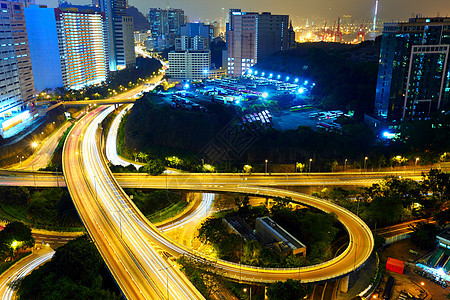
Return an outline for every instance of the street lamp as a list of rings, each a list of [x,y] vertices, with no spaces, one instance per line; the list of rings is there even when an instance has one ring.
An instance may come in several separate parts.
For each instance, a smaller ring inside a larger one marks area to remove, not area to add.
[[[265,163],[265,176],[267,173],[267,167],[268,161],[266,158]]]
[[[117,213],[119,217],[119,222],[120,232],[120,236],[122,239],[122,219],[121,215],[123,212],[123,210],[121,209],[117,209],[119,210],[114,210],[111,212],[116,213]]]
[[[164,270],[165,272],[166,270],[167,280],[166,286],[167,292],[167,299],[169,299],[169,291],[168,287],[169,283],[169,269],[173,266],[169,264],[169,266],[167,267],[162,268],[157,271],[161,271],[160,272]]]
[[[367,172],[366,165],[366,163],[368,159],[367,155],[364,159],[364,171]]]
[[[416,157],[415,161],[415,165],[417,168],[418,161],[421,159],[418,157]]]
[[[311,168],[312,158],[310,158],[309,161],[309,173],[311,173]]]
[[[357,248],[357,243],[356,243],[352,240],[349,241],[355,245],[355,251],[354,264],[354,268],[353,268],[354,270],[356,266],[356,262]]]
[[[252,294],[251,289],[251,285],[249,288],[249,299],[251,300],[251,296]],[[247,292],[247,288],[245,288],[242,290],[246,293]]]
[[[344,171],[346,171],[346,167],[348,159],[345,159],[344,164]]]
[[[32,164],[33,177],[34,183],[35,189],[36,187],[36,180],[34,170],[34,164]],[[38,142],[33,142],[31,146],[34,148],[36,148],[38,144],[36,143]]]

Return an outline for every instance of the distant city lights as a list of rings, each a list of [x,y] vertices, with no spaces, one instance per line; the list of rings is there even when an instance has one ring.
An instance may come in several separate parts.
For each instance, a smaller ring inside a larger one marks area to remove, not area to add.
[[[278,74],[277,79],[280,79],[281,77],[281,75],[279,75]]]
[[[262,95],[263,98],[267,98],[268,97],[268,93],[267,92],[263,92]]]
[[[190,86],[187,82],[184,86],[185,89],[189,89]]]
[[[299,80],[297,77],[294,82],[297,83]]]
[[[299,88],[298,92],[299,94],[303,94],[305,91],[305,89],[303,88]]]
[[[304,85],[307,85],[308,83],[308,81],[306,81],[305,80]]]
[[[265,72],[262,72],[261,76],[265,76]]]
[[[286,78],[286,81],[290,81],[288,80],[290,79],[288,75]]]
[[[271,74],[270,72],[269,78],[272,78],[273,76],[272,72]]]
[[[382,134],[383,137],[387,139],[392,139],[397,138],[401,135],[398,133],[392,133],[388,131],[384,131]]]

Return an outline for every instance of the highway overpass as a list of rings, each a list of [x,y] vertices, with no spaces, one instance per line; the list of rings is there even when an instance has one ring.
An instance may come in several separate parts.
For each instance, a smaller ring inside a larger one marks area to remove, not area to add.
[[[267,283],[290,278],[300,279],[304,282],[314,282],[340,277],[360,267],[371,254],[373,247],[373,238],[370,230],[364,222],[348,211],[334,204],[309,196],[284,190],[250,185],[243,177],[223,178],[223,182],[232,181],[225,186],[203,174],[183,177],[172,175],[178,181],[170,183],[170,188],[179,189],[238,192],[273,197],[290,197],[296,201],[312,206],[329,213],[335,213],[349,233],[350,243],[344,252],[333,260],[318,265],[301,268],[285,269],[265,269],[212,259],[199,253],[195,253],[171,240],[152,225],[140,212],[124,192],[107,167],[107,162],[98,146],[99,138],[97,125],[110,112],[112,108],[100,107],[85,117],[74,127],[65,144],[63,156],[64,172],[68,188],[77,209],[87,229],[119,285],[127,298],[162,298],[166,289],[172,298],[185,299],[202,298],[188,280],[170,264],[170,260],[160,254],[165,252],[175,256],[186,255],[212,263],[226,276],[243,281]],[[145,183],[147,187],[159,188],[168,186],[169,175],[155,177],[150,177]],[[267,180],[255,176],[255,181]]]

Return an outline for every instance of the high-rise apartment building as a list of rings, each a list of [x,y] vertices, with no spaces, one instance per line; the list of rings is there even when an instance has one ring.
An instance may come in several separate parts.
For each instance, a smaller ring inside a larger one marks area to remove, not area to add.
[[[175,39],[175,51],[196,50],[205,50],[209,49],[208,38],[206,38],[199,36],[190,37],[190,36],[183,35],[180,37]]]
[[[194,81],[203,79],[208,77],[208,71],[210,67],[211,61],[211,54],[209,50],[203,51],[198,51],[189,50],[185,51],[175,51],[169,52],[168,56],[169,60],[169,68],[166,74],[175,79],[184,80],[189,80]]]
[[[136,62],[136,57],[134,49],[134,32],[133,17],[126,15],[126,0],[99,0],[100,10],[105,13],[107,27],[107,31],[109,52],[109,65],[110,71],[114,71],[135,66]]]
[[[450,18],[437,17],[433,18],[420,18],[411,18],[409,22],[391,23],[384,24],[380,55],[374,114],[376,119],[389,123],[395,127],[395,123],[411,119],[426,119],[434,112],[448,108],[450,93],[450,62],[449,58],[450,44]]]
[[[24,6],[28,3],[24,1],[10,2],[12,1],[0,1],[1,10],[0,11],[0,135],[4,137],[8,137],[8,130],[19,124],[31,119],[29,108],[34,98],[35,90],[33,78],[25,19],[24,14]]]
[[[261,14],[253,12],[243,12],[239,9],[230,9],[229,22],[227,29],[228,67],[228,74],[232,76],[240,76],[260,60],[265,58],[279,51],[289,49],[289,36],[288,32],[289,26],[289,15],[273,15],[267,12]]]
[[[208,44],[214,39],[214,27],[211,25],[207,25],[203,23],[187,23],[183,25],[182,24],[180,32],[181,31],[181,36],[188,36],[193,37],[198,36],[202,37],[206,39]]]
[[[181,26],[185,24],[184,11],[181,9],[176,9],[170,8],[166,9],[154,8],[150,8],[149,13],[147,16],[148,20],[150,23],[151,36],[154,41],[159,41],[155,43],[158,47],[155,49],[163,50],[163,48],[174,46],[175,40],[176,37],[180,36],[181,32]]]
[[[36,91],[40,91],[46,88],[64,87],[68,89],[80,89],[90,85],[102,83],[107,79],[109,71],[109,62],[106,17],[104,13],[89,11],[78,11],[78,9],[57,9],[35,6],[25,9],[26,22],[29,29],[29,37],[31,60],[35,76]]]

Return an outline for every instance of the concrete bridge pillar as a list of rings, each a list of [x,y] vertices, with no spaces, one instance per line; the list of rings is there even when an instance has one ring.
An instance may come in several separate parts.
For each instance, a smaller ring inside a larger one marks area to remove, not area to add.
[[[348,292],[349,282],[349,275],[347,275],[347,276],[341,279],[340,282],[340,290],[342,293],[346,293]]]

